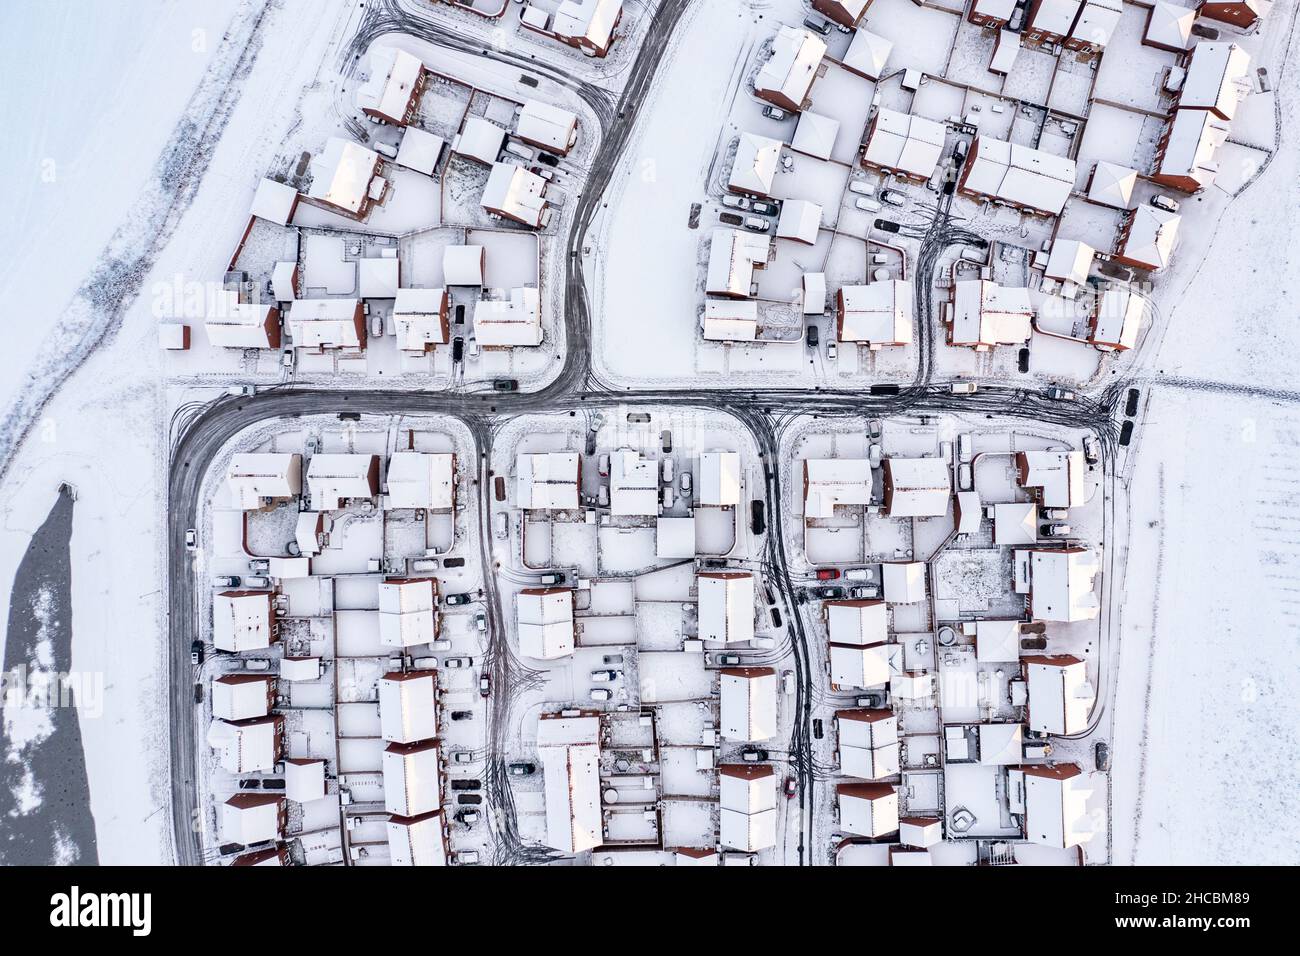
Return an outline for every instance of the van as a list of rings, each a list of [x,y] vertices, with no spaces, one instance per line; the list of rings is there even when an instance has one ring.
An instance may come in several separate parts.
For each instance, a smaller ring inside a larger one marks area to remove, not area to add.
[[[850,191],[856,194],[867,197],[874,197],[876,193],[876,186],[867,182],[859,180],[855,180],[850,182],[848,187]]]

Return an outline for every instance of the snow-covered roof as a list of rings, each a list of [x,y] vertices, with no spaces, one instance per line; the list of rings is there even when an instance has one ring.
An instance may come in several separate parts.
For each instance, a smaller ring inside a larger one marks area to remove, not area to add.
[[[841,688],[869,688],[883,685],[889,681],[890,673],[888,647],[884,642],[867,645],[850,645],[831,643],[829,647],[830,681]]]
[[[1131,207],[1131,199],[1137,178],[1136,170],[1106,161],[1100,161],[1095,165],[1088,189],[1088,198],[1093,202],[1113,208],[1125,210]]]
[[[356,91],[356,105],[358,109],[378,116],[392,123],[404,126],[414,105],[415,94],[424,69],[422,61],[409,52],[392,47],[378,47],[371,50],[369,58],[370,73],[367,79]]]
[[[914,603],[924,600],[926,585],[926,566],[924,562],[914,561],[910,562],[886,562],[882,564],[883,598],[890,603]]]
[[[437,737],[436,701],[437,695],[437,679],[435,670],[396,672],[386,674],[378,681],[379,707],[382,740],[407,744]]]
[[[279,500],[293,498],[301,492],[301,455],[290,453],[240,453],[233,456],[227,472],[227,485],[235,507],[245,510],[259,509],[268,500]]]
[[[1029,699],[1027,720],[1029,728],[1042,733],[1061,734],[1074,734],[1086,728],[1096,694],[1087,676],[1085,661],[1072,655],[1037,655],[1024,657],[1022,664],[1026,679]]]
[[[614,28],[621,14],[623,0],[562,0],[556,11],[551,30],[560,37],[575,40],[585,40],[596,49],[605,49],[611,41]]]
[[[516,595],[516,612],[520,651],[523,656],[541,660],[549,660],[571,655],[575,647],[574,599],[572,590],[559,588],[523,589]]]
[[[870,504],[873,482],[869,459],[809,459],[804,461],[804,519],[832,517],[836,506],[854,506]]]
[[[947,461],[941,458],[911,458],[889,457],[882,464],[884,487],[884,512],[897,517],[938,517],[947,514],[951,492],[951,478]]]
[[[769,764],[724,764],[719,766],[720,841],[723,845],[745,852],[755,852],[776,845],[776,770]]]
[[[1057,215],[1062,211],[1074,187],[1076,172],[1073,160],[1028,147],[981,135],[976,138],[963,174],[962,187],[967,191],[996,198],[1019,207]]]
[[[323,798],[326,794],[325,769],[325,761],[321,759],[291,758],[284,761],[285,793],[287,798],[299,803],[304,803]]]
[[[840,126],[840,121],[831,117],[810,111],[803,111],[799,117],[791,147],[795,151],[823,160],[829,160],[833,151]]]
[[[517,117],[515,132],[519,138],[553,152],[564,154],[572,146],[577,134],[577,116],[573,112],[536,99],[529,99],[523,105]]]
[[[1103,291],[1098,299],[1088,340],[1097,345],[1120,349],[1127,349],[1135,347],[1145,312],[1145,299],[1125,286],[1113,285]]]
[[[443,281],[446,286],[482,286],[484,279],[485,247],[481,245],[449,245],[443,251]]]
[[[1248,75],[1251,59],[1250,54],[1235,42],[1204,42],[1197,43],[1193,50],[1179,96],[1178,105],[1180,109],[1195,108],[1212,110],[1229,121],[1234,117],[1239,102],[1251,90]]]
[[[715,848],[678,847],[674,849],[675,866],[718,866],[719,856]]]
[[[846,832],[871,837],[878,837],[897,831],[899,826],[898,798],[896,788],[890,784],[868,783],[837,784],[836,790],[840,829]]]
[[[321,659],[317,657],[300,657],[286,656],[281,659],[278,677],[283,681],[314,681],[319,679],[321,674]]]
[[[439,744],[435,739],[412,744],[390,743],[382,753],[382,765],[385,812],[408,817],[417,816],[439,809],[441,805],[439,773]]]
[[[397,289],[393,311],[398,347],[406,351],[424,352],[431,346],[446,344],[448,340],[447,316],[448,296],[445,288],[431,289]]]
[[[751,641],[754,636],[754,578],[750,572],[705,572],[697,575],[698,625],[699,637],[704,640],[728,643]]]
[[[328,511],[340,509],[346,500],[372,498],[378,493],[377,481],[378,455],[343,453],[316,453],[310,459],[307,471],[308,486],[314,509],[318,511]]]
[[[730,228],[714,230],[711,237],[705,291],[709,294],[736,297],[749,297],[753,281],[753,271],[756,265],[760,267],[766,264],[770,254],[771,242],[766,236]]]
[[[1186,50],[1191,42],[1191,31],[1197,15],[1196,8],[1162,0],[1156,0],[1150,10],[1144,37],[1148,42],[1159,47],[1176,50]]]
[[[1122,17],[1122,0],[1085,0],[1069,33],[1070,38],[1097,48],[1103,48],[1108,45]]]
[[[360,348],[363,344],[362,302],[358,299],[330,298],[297,299],[289,309],[288,326],[295,346],[302,348]]]
[[[910,816],[900,818],[899,840],[902,845],[912,847],[927,848],[938,844],[942,839],[942,821],[937,818],[931,818]]]
[[[994,542],[998,545],[1034,544],[1037,540],[1037,529],[1038,507],[1037,502],[994,503]]]
[[[740,453],[732,451],[707,451],[700,454],[696,488],[698,505],[727,507],[739,505],[740,500],[741,476]]]
[[[296,281],[298,269],[297,261],[280,261],[274,265],[272,273],[272,292],[277,302],[288,302],[294,300],[297,296]]]
[[[770,667],[731,667],[720,670],[720,717],[719,730],[724,740],[762,742],[771,738],[777,733],[777,671]]]
[[[783,143],[779,140],[749,132],[741,132],[728,185],[731,190],[765,196],[770,194],[778,166]]]
[[[455,153],[488,165],[495,164],[501,152],[507,132],[504,128],[482,117],[471,116],[466,119],[462,129],[453,139],[451,149]]]
[[[546,204],[544,196],[546,180],[521,166],[508,163],[494,163],[490,173],[481,198],[481,204],[485,209],[534,228],[539,227]]]
[[[1067,508],[1083,504],[1086,500],[1086,463],[1082,451],[1077,450],[1031,450],[1017,453],[1018,476],[1021,486],[1027,489],[1036,489],[1040,505],[1047,508]]]
[[[1052,246],[1044,271],[1046,277],[1080,285],[1085,283],[1095,257],[1095,249],[1082,241],[1071,239],[1057,239]]]
[[[819,315],[824,314],[826,307],[826,293],[827,289],[825,272],[804,272],[801,279],[802,293],[802,311],[804,315]]]
[[[279,755],[277,744],[284,718],[277,716],[264,717],[233,722],[217,719],[210,725],[207,737],[209,745],[217,751],[220,764],[228,773],[239,774],[272,771]]]
[[[242,674],[223,674],[212,680],[212,712],[214,717],[230,721],[239,721],[268,716],[270,704],[269,698],[270,678],[262,675]]]
[[[280,833],[280,825],[283,800],[279,796],[264,793],[260,794],[240,791],[220,805],[220,827],[222,840],[247,845],[278,839]]]
[[[215,594],[213,600],[213,638],[216,649],[235,653],[268,647],[271,642],[272,607],[270,591],[226,591]]]
[[[864,164],[891,170],[901,171],[913,176],[928,178],[934,172],[944,148],[946,131],[942,124],[926,118],[880,107],[869,127],[869,137],[863,156]]]
[[[695,523],[694,517],[661,517],[656,520],[656,556],[661,559],[672,560],[693,558],[697,555]]]
[[[1181,219],[1180,215],[1144,203],[1135,210],[1126,240],[1120,253],[1124,258],[1152,270],[1162,269],[1168,265],[1175,248]]]
[[[1026,32],[1038,31],[1063,37],[1068,35],[1080,8],[1081,0],[1043,0],[1036,6],[1031,6],[1030,14],[1025,28]]]
[[[611,514],[618,516],[657,516],[659,509],[659,477],[658,466],[654,460],[643,458],[639,452],[631,449],[620,449],[611,454],[610,495]]]
[[[429,578],[408,578],[383,581],[378,585],[380,639],[384,646],[402,648],[428,643],[435,639],[438,627],[438,589],[436,580]]]
[[[1031,613],[1035,620],[1071,622],[1095,619],[1099,613],[1099,601],[1094,589],[1094,580],[1100,569],[1098,558],[1094,552],[1081,548],[1069,548],[1058,550],[1033,549],[1030,553],[1031,565]]]
[[[1169,127],[1167,141],[1154,177],[1175,177],[1192,180],[1202,189],[1213,184],[1219,168],[1216,157],[1219,149],[1228,139],[1231,125],[1208,110],[1190,109],[1178,109]]]
[[[443,832],[443,815],[437,811],[413,818],[393,817],[388,820],[386,826],[391,866],[443,866],[447,864],[447,850]]]
[[[888,709],[853,708],[835,711],[838,733],[838,741],[841,747],[849,747],[875,749],[895,744],[898,740],[898,729],[897,718],[894,711]]]
[[[984,348],[1023,343],[1030,338],[1034,311],[1028,288],[1005,287],[988,280],[974,279],[957,281],[953,285],[951,344]]]
[[[331,137],[326,144],[325,150],[311,161],[312,180],[308,196],[354,214],[358,213],[366,202],[372,179],[376,174],[381,159],[376,152],[357,143],[338,137]]]
[[[407,127],[402,137],[395,160],[397,165],[428,175],[433,173],[441,154],[445,141],[442,137],[416,127]]]
[[[765,93],[798,110],[806,98],[826,51],[826,43],[807,30],[783,25],[772,41],[772,54],[755,76],[755,90],[759,95]]]
[[[578,484],[580,465],[579,455],[574,452],[549,452],[518,455],[516,461],[516,507],[526,510],[566,510],[578,508],[580,504]]]
[[[893,47],[892,41],[863,28],[858,27],[841,62],[842,66],[871,80],[878,80],[884,71],[886,63]]]
[[[811,245],[817,242],[822,219],[822,208],[819,204],[805,200],[790,199],[783,203],[777,227],[777,238],[789,239]]]
[[[546,820],[546,844],[565,853],[577,853],[600,845],[604,839],[600,797],[599,763],[600,717],[587,715],[571,717],[544,714],[537,722],[536,746],[543,766]]]
[[[205,331],[210,342],[214,347],[237,348],[272,348],[279,344],[279,332],[274,303],[240,302],[237,290],[221,290],[213,291],[208,297],[208,307],[204,317]]]
[[[455,454],[449,453],[424,453],[409,451],[397,451],[390,457],[387,472],[387,508],[411,508],[438,511],[450,510],[454,503],[454,487]]]
[[[710,298],[705,300],[705,306],[701,319],[702,335],[706,341],[743,342],[756,340],[758,327],[758,302],[753,300],[721,299]]]
[[[913,339],[913,315],[912,284],[903,280],[891,279],[863,285],[842,286],[838,294],[838,338],[844,342],[862,342],[872,346],[909,344]]]
[[[1020,656],[1021,622],[1015,619],[984,619],[976,622],[976,660],[982,663],[998,663],[1019,661]]]
[[[539,290],[534,287],[518,287],[510,290],[507,298],[480,299],[475,305],[474,314],[475,334],[479,345],[485,347],[509,347],[520,346],[529,347],[539,345],[543,338]]]
[[[835,600],[823,602],[823,606],[826,617],[829,640],[835,643],[854,645],[864,645],[882,642],[887,639],[888,624],[886,603],[881,600]]]
[[[359,293],[363,299],[382,298],[395,298],[400,282],[400,261],[395,255],[359,259],[358,263]]]
[[[252,216],[283,226],[287,225],[293,214],[298,198],[298,191],[293,187],[264,177],[258,182],[251,209]]]
[[[1010,773],[1008,783],[1012,792],[1010,801],[1012,812],[1023,813],[1026,839],[1037,844],[1063,849],[1080,845],[1092,839],[1093,827],[1087,803],[1093,789],[1076,764],[1015,767]]]
[[[978,729],[979,763],[987,765],[1010,765],[1023,763],[1024,751],[1023,737],[1024,725],[1019,723],[980,723]]]

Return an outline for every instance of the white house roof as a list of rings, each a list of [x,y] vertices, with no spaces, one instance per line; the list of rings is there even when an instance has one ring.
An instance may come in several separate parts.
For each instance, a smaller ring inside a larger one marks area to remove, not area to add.
[[[233,774],[241,774],[272,770],[276,761],[276,748],[277,728],[280,721],[274,717],[265,717],[236,723],[223,720],[214,720],[208,729],[208,742],[218,753],[218,759],[224,769]]]
[[[843,309],[839,324],[839,339],[845,342],[862,342],[874,345],[906,344],[912,342],[913,308],[911,283],[901,280],[884,280],[865,285],[843,286],[840,291]]]
[[[999,545],[1034,544],[1037,540],[1037,528],[1038,506],[1036,502],[994,503],[994,543]]]
[[[386,741],[406,744],[437,737],[436,702],[437,684],[436,671],[413,671],[405,673],[388,673],[378,681],[381,738]]]
[[[898,796],[895,788],[887,784],[841,784],[836,787],[840,829],[846,832],[871,837],[878,837],[899,830]]]
[[[865,645],[883,642],[887,639],[888,625],[887,607],[883,600],[845,600],[824,602],[829,639],[833,643],[856,645]]]
[[[1030,729],[1043,733],[1060,734],[1073,734],[1085,729],[1096,695],[1087,677],[1085,662],[1080,658],[1068,655],[1052,656],[1029,656],[1023,660],[1029,698],[1028,723]]]
[[[268,647],[271,642],[271,628],[272,618],[269,592],[237,591],[227,591],[214,594],[213,605],[213,631],[214,643],[218,650],[237,652]]]
[[[741,467],[739,452],[730,451],[707,451],[700,454],[696,488],[699,504],[707,506],[736,506],[740,503]]]
[[[1196,8],[1161,0],[1155,0],[1150,12],[1144,37],[1150,42],[1163,47],[1180,50],[1186,50],[1191,42],[1191,30],[1197,15]]]
[[[772,667],[733,667],[720,670],[720,716],[719,731],[724,739],[734,741],[763,741],[774,737],[777,731],[777,673]]]
[[[1060,550],[1035,550],[1030,551],[1031,563],[1031,611],[1035,620],[1070,622],[1095,619],[1099,613],[1099,600],[1094,591],[1094,580],[1100,568],[1097,554],[1079,547]]]
[[[556,11],[551,28],[558,36],[573,39],[585,39],[598,48],[604,49],[610,42],[614,28],[622,9],[623,0],[562,0]]]
[[[750,232],[727,228],[714,230],[711,237],[705,291],[712,294],[746,297],[750,295],[755,264],[765,265],[770,255],[771,243],[767,237]]]
[[[1122,17],[1122,0],[1085,0],[1069,34],[1072,39],[1088,43],[1094,47],[1103,48],[1109,43]]]
[[[448,340],[446,318],[448,298],[446,289],[397,289],[393,313],[399,349],[422,352],[429,346],[445,344]]]
[[[723,808],[719,816],[719,839],[723,845],[739,851],[752,853],[775,846],[776,838],[777,811],[775,808],[750,814],[746,814]]]
[[[804,272],[802,276],[802,311],[804,315],[820,315],[824,313],[826,308],[826,278],[824,272]]]
[[[536,174],[522,167],[507,163],[494,163],[490,173],[481,198],[481,204],[484,208],[533,227],[539,227],[546,202],[544,195],[546,181]]]
[[[516,507],[527,510],[560,510],[575,509],[579,507],[578,477],[579,473],[579,455],[573,452],[518,454],[516,461]]]
[[[659,508],[658,485],[659,474],[657,464],[654,460],[641,457],[640,452],[630,449],[620,449],[611,454],[610,496],[611,514],[621,516],[657,516]]]
[[[1039,505],[1048,508],[1067,508],[1083,504],[1086,499],[1086,464],[1082,450],[1035,450],[1018,453],[1021,469],[1020,482],[1023,487],[1038,489]]]
[[[1073,160],[1028,147],[980,135],[972,146],[973,161],[968,161],[963,187],[978,194],[992,196],[1013,205],[1059,215],[1073,190],[1076,174]]]
[[[260,508],[266,499],[285,499],[297,496],[301,489],[301,455],[289,453],[240,453],[233,456],[227,472],[227,485],[235,506],[244,510]]]
[[[272,273],[272,289],[275,299],[279,302],[291,301],[296,298],[297,291],[295,286],[295,282],[298,265],[296,261],[280,261],[275,264]]]
[[[1112,285],[1103,291],[1097,301],[1094,325],[1089,340],[1098,344],[1104,344],[1119,348],[1131,348],[1135,346],[1145,313],[1145,300],[1125,286]]]
[[[220,828],[223,840],[248,845],[276,839],[280,834],[280,814],[281,798],[268,794],[257,794],[238,792],[220,806]]]
[[[357,89],[356,103],[357,109],[370,109],[391,120],[404,121],[411,99],[423,71],[423,65],[420,59],[408,52],[392,47],[378,47],[371,50],[369,78]]]
[[[1080,8],[1081,0],[1042,0],[1041,4],[1032,10],[1029,20],[1029,28],[1064,36],[1068,35]]]
[[[700,639],[728,643],[751,641],[754,636],[754,579],[750,572],[707,572],[697,575],[698,631]]]
[[[891,603],[915,603],[924,599],[926,582],[926,565],[922,562],[886,562],[882,564],[883,595],[885,600]]]
[[[478,116],[470,116],[466,120],[460,133],[452,141],[452,151],[456,153],[489,165],[495,164],[501,152],[506,135],[506,130],[497,124]]]
[[[839,687],[856,688],[869,688],[882,685],[889,681],[890,673],[888,647],[883,643],[860,646],[831,643],[829,649],[831,682]]]
[[[428,643],[435,639],[437,627],[437,583],[430,577],[383,581],[378,585],[379,608],[379,637],[384,646],[402,648]]]
[[[483,282],[483,273],[485,261],[485,248],[481,245],[449,245],[444,249],[443,260],[443,280],[446,286],[481,286]]]
[[[1213,109],[1229,121],[1234,117],[1239,101],[1251,90],[1248,75],[1251,57],[1242,47],[1230,42],[1199,42],[1193,50],[1177,103],[1180,109],[1190,108]]]
[[[573,591],[566,589],[523,589],[516,596],[516,613],[521,653],[526,657],[542,660],[549,660],[571,655],[575,647],[574,604]]]
[[[272,346],[268,326],[274,326],[272,315],[275,303],[240,303],[237,290],[215,290],[208,298],[207,309],[204,319],[206,333],[211,344],[216,347],[237,348],[268,348]]]
[[[703,338],[709,341],[753,341],[757,339],[758,321],[758,301],[746,300],[707,298],[701,320]]]
[[[1231,125],[1208,110],[1178,109],[1169,128],[1168,139],[1156,173],[1157,176],[1178,176],[1193,179],[1202,189],[1212,185],[1218,173],[1219,165],[1216,158],[1219,149],[1228,139]]]
[[[1024,758],[1023,732],[1025,725],[1018,723],[982,723],[977,725],[977,733],[979,749],[979,763],[987,765],[1011,765],[1023,763]]]
[[[1081,285],[1086,281],[1095,256],[1095,249],[1086,243],[1071,239],[1058,239],[1053,245],[1045,267],[1044,276]]]
[[[805,519],[832,517],[836,506],[853,506],[870,504],[873,482],[869,459],[809,459],[804,461],[804,483],[805,487],[804,508]]]
[[[1176,245],[1181,216],[1144,203],[1134,211],[1132,223],[1122,251],[1124,257],[1154,270],[1168,266]]]
[[[286,656],[281,659],[279,675],[280,680],[289,681],[313,681],[320,679],[321,669],[321,659],[317,657],[298,657]]]
[[[299,803],[304,803],[323,798],[326,794],[325,769],[325,761],[321,759],[290,758],[284,762],[285,794],[287,798]]]
[[[356,318],[360,303],[358,299],[317,298],[295,300],[289,310],[288,324],[295,346],[302,348],[359,348],[362,344]]]
[[[823,160],[830,159],[840,127],[840,120],[807,110],[800,114],[791,146],[792,150]]]
[[[951,496],[951,478],[947,461],[941,458],[906,458],[890,457],[883,462],[885,486],[885,506],[890,515],[901,517],[937,517],[946,514]]]
[[[733,190],[766,196],[770,194],[776,172],[783,143],[776,139],[744,131],[740,136],[728,185]]]
[[[1096,203],[1123,210],[1130,208],[1132,195],[1137,178],[1136,170],[1106,161],[1099,161],[1096,165],[1089,185],[1088,198]]]
[[[928,177],[933,173],[943,152],[946,130],[942,124],[926,118],[881,107],[871,123],[870,134],[863,157],[865,163],[908,173],[915,176]]]
[[[1023,812],[1027,840],[1034,843],[1063,849],[1077,846],[1091,839],[1093,830],[1087,804],[1092,788],[1076,765],[1060,764],[1055,766],[1031,766],[1013,769],[1008,782],[1012,790],[1020,790],[1019,798],[1013,796],[1011,800],[1013,812]]]
[[[772,54],[759,71],[755,79],[755,91],[767,91],[778,94],[798,107],[805,99],[826,51],[826,44],[807,30],[783,25],[774,38],[772,44]]]
[[[724,764],[719,766],[719,803],[722,809],[748,815],[776,809],[776,771],[771,764]]]
[[[838,732],[838,741],[841,747],[852,747],[870,749],[877,749],[898,743],[898,722],[894,711],[885,709],[854,708],[836,711],[835,715]]]
[[[952,344],[979,347],[990,347],[1022,343],[1030,339],[1034,310],[1028,288],[1005,287],[988,280],[974,279],[954,282],[951,336]]]
[[[374,455],[345,453],[316,453],[310,459],[307,471],[308,485],[314,508],[319,511],[338,510],[346,499],[373,497],[377,491],[370,478],[372,468],[378,457]]]
[[[540,344],[543,338],[539,290],[533,287],[517,287],[510,290],[507,298],[480,299],[475,305],[474,316],[475,335],[480,346],[491,347],[535,346]]]
[[[358,276],[359,294],[363,299],[378,298],[392,298],[396,296],[400,280],[400,262],[396,256],[381,256],[362,259],[358,261]]]
[[[658,517],[656,521],[656,557],[669,560],[693,558],[697,555],[695,521],[694,517]]]
[[[442,137],[412,126],[408,126],[402,136],[395,161],[397,165],[428,175],[434,172],[445,141]]]
[[[572,112],[536,99],[530,99],[525,102],[516,120],[516,134],[527,141],[538,144],[552,151],[563,153],[569,149],[577,127],[577,116]]]
[[[1009,21],[1016,5],[1017,0],[973,0],[972,11],[990,17],[1005,21]]]
[[[325,150],[312,161],[311,168],[313,177],[308,195],[352,213],[358,213],[365,201],[379,161],[378,153],[357,143],[338,137],[331,137],[326,144]]]
[[[871,31],[858,27],[841,62],[844,67],[871,80],[878,80],[884,71],[886,63],[893,46],[893,42]]]
[[[440,511],[451,510],[454,502],[454,472],[455,456],[450,453],[424,453],[409,451],[397,451],[390,457],[387,470],[388,508],[410,508]]]
[[[1016,662],[1020,657],[1021,626],[1017,619],[985,619],[976,622],[976,660],[982,663],[993,663]]]
[[[439,747],[436,739],[412,744],[390,743],[382,753],[384,808],[386,812],[408,817],[416,816],[439,809],[441,804],[439,776]]]
[[[283,226],[287,225],[293,213],[295,204],[298,198],[298,191],[293,187],[264,177],[258,182],[251,209],[252,216]]]
[[[441,813],[433,813],[414,818],[390,818],[386,825],[389,848],[390,866],[443,866],[447,864],[447,853],[442,830],[443,818]]]
[[[268,692],[270,678],[252,674],[227,674],[212,679],[212,712],[214,717],[230,721],[238,721],[264,717],[269,713]]]
[[[777,227],[777,237],[801,242],[811,246],[817,242],[822,219],[822,206],[811,201],[791,199],[783,203]]]
[[[578,853],[602,844],[604,837],[600,798],[599,762],[600,718],[595,716],[560,717],[544,716],[538,720],[536,744],[539,756],[543,763],[546,818],[546,844],[565,853]]]

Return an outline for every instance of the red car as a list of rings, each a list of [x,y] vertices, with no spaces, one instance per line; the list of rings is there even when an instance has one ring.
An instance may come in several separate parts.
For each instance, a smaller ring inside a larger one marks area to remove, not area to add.
[[[787,799],[793,798],[797,792],[797,785],[795,777],[789,775],[785,780],[783,790]]]
[[[832,580],[840,577],[840,570],[833,568],[823,568],[816,571],[816,579],[821,581]]]

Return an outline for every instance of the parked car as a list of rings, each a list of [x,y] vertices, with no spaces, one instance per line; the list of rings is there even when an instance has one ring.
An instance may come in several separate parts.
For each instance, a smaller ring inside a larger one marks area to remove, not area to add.
[[[461,337],[455,337],[453,340],[452,358],[454,363],[459,363],[463,361],[464,355],[464,339]]]
[[[451,712],[451,719],[455,721],[473,720],[473,715],[472,711],[464,710],[458,710]]]
[[[974,394],[977,390],[977,383],[968,381],[955,381],[950,384],[950,390],[952,394]]]
[[[549,153],[544,152],[540,152],[537,157],[537,161],[552,167],[558,166],[559,162],[559,157]]]
[[[204,699],[204,685],[201,683],[194,683],[194,704],[201,704]]]
[[[618,671],[610,669],[591,670],[590,675],[591,681],[597,683],[609,683],[615,681],[618,676]]]
[[[968,153],[969,145],[966,141],[960,140],[955,145],[953,151],[953,160],[959,168],[964,162]]]
[[[732,209],[747,210],[750,208],[750,200],[746,197],[740,196],[733,194],[727,194],[722,197],[720,201],[722,205]]]
[[[454,751],[451,756],[453,764],[469,764],[473,762],[473,754],[468,751]]]
[[[192,642],[190,655],[192,665],[197,666],[201,665],[204,660],[205,649],[202,641],[196,640]]]
[[[487,624],[485,612],[480,612],[475,615],[474,620],[475,626],[478,631],[482,633],[485,633],[487,629]]]
[[[504,540],[508,538],[509,534],[509,516],[507,512],[502,511],[495,514],[493,518],[494,534],[497,539]]]
[[[751,206],[751,210],[761,215],[770,216],[776,215],[780,212],[777,204],[766,200],[753,199]]]
[[[867,197],[874,197],[876,193],[877,189],[875,185],[861,180],[854,180],[849,183],[848,189],[852,192],[859,195]]]
[[[1125,412],[1126,417],[1133,418],[1137,413],[1139,405],[1140,393],[1138,389],[1129,389],[1126,397]]]
[[[818,326],[812,325],[808,325],[806,329],[806,340],[807,346],[810,350],[814,349],[819,345],[820,339]]]
[[[241,580],[239,576],[227,575],[214,577],[213,582],[213,587],[224,588],[234,588],[240,586]]]
[[[1111,756],[1108,743],[1104,741],[1098,741],[1094,747],[1094,761],[1095,769],[1099,772],[1109,772],[1111,765]]]
[[[1179,203],[1167,196],[1160,194],[1156,194],[1151,197],[1150,204],[1155,207],[1171,213],[1176,213],[1179,208]]]
[[[1094,464],[1100,460],[1100,454],[1099,445],[1095,436],[1090,435],[1083,438],[1082,447],[1086,462]]]
[[[719,215],[719,221],[726,225],[733,226],[738,226],[742,225],[743,221],[742,217],[738,214],[727,212],[721,212]]]
[[[248,588],[266,588],[270,586],[270,581],[268,577],[262,576],[253,576],[242,579],[244,586]]]
[[[782,689],[784,694],[789,695],[794,695],[796,688],[796,681],[793,671],[785,669],[782,673]]]
[[[445,599],[445,604],[451,607],[464,605],[470,603],[471,597],[468,593],[459,593],[457,594],[448,594]]]
[[[837,360],[837,343],[834,339],[828,341],[826,348],[826,356],[827,360],[832,362]]]
[[[833,600],[842,599],[845,594],[845,588],[836,586],[834,587],[823,587],[815,589],[815,593],[818,598],[824,600]]]
[[[844,571],[844,576],[847,580],[856,581],[869,581],[874,580],[874,571],[869,568],[852,568]]]
[[[774,105],[768,105],[763,108],[762,113],[767,118],[778,121],[786,119],[787,114],[785,110]]]
[[[670,457],[666,457],[662,459],[661,470],[661,481],[666,484],[671,484],[675,476],[675,470],[674,459]]]
[[[880,199],[889,204],[896,207],[901,207],[907,204],[907,198],[906,194],[898,190],[890,189],[882,189],[879,194]]]
[[[728,667],[733,666],[737,666],[741,663],[741,659],[738,654],[724,653],[717,653],[714,658],[715,664]]]
[[[449,669],[463,669],[473,667],[473,661],[472,657],[466,656],[459,657],[448,657],[444,659],[443,667]]]
[[[528,776],[534,774],[536,770],[535,764],[531,762],[521,761],[508,764],[508,771],[511,776]]]
[[[1072,533],[1072,529],[1070,525],[1062,523],[1052,523],[1041,525],[1039,530],[1041,535],[1045,537],[1064,537],[1068,536]]]
[[[460,850],[455,853],[454,860],[457,865],[477,865],[480,861],[480,856],[478,850]]]
[[[816,579],[820,581],[834,580],[840,576],[840,571],[835,568],[821,568],[816,570]]]
[[[868,212],[877,212],[881,211],[883,207],[880,203],[873,199],[863,197],[856,200],[855,205],[857,209]]]
[[[803,19],[803,26],[810,30],[825,36],[831,32],[831,23],[825,18],[812,14],[810,14]]]
[[[743,219],[743,224],[746,229],[757,232],[766,233],[770,227],[770,221],[760,216],[748,216]]]
[[[812,722],[812,729],[814,738],[819,740],[824,738],[824,726],[821,718],[815,718]]]
[[[557,572],[549,572],[543,574],[539,577],[539,581],[542,585],[551,586],[563,584],[565,580],[565,575]]]
[[[849,588],[849,597],[853,600],[873,600],[879,598],[879,589],[874,585],[857,585]]]
[[[679,479],[679,485],[682,496],[690,496],[692,488],[692,476],[690,472],[686,471],[681,471]]]
[[[478,685],[480,697],[487,698],[490,696],[491,688],[491,679],[489,674],[481,674]]]
[[[761,500],[753,500],[751,503],[751,532],[755,535],[760,535],[764,533],[765,529],[765,503]]]
[[[603,688],[594,688],[589,691],[590,700],[597,702],[606,702],[610,700],[612,696],[610,690]]]
[[[621,654],[614,654],[612,655],[604,655],[602,660],[605,665],[622,665],[624,662],[624,656]]]
[[[244,790],[259,789],[261,785],[260,779],[253,779],[241,779],[238,783],[239,789]]]
[[[492,382],[493,390],[500,392],[514,392],[518,390],[518,382],[514,379],[497,379]]]
[[[482,796],[474,793],[461,793],[457,795],[456,802],[461,805],[479,806],[482,802]]]
[[[188,550],[195,550],[197,547],[197,533],[195,529],[188,529],[185,533],[185,545]]]
[[[898,223],[878,218],[874,220],[874,228],[885,232],[898,233],[901,228]]]
[[[480,818],[480,814],[478,810],[463,809],[456,812],[455,819],[464,825],[470,827],[477,823]]]
[[[744,762],[762,762],[768,760],[769,756],[768,751],[762,748],[754,747],[748,747],[741,751],[741,757]]]
[[[529,162],[533,161],[535,157],[535,151],[522,143],[512,141],[505,144],[505,151]]]

